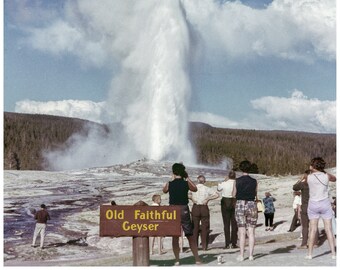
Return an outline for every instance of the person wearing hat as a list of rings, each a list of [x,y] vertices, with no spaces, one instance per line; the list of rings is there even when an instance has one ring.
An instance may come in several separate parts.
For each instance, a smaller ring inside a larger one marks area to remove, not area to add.
[[[36,224],[33,237],[32,247],[37,247],[36,245],[36,241],[39,234],[40,234],[40,248],[43,249],[44,247],[44,242],[46,230],[47,222],[47,220],[50,220],[50,217],[48,211],[46,210],[46,206],[45,204],[41,204],[41,209],[38,211],[36,213],[34,217],[36,220]]]

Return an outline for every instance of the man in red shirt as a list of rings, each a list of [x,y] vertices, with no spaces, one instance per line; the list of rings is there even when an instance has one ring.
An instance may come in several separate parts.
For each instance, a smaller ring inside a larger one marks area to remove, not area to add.
[[[32,247],[37,247],[35,244],[38,236],[40,233],[40,248],[44,249],[44,241],[46,229],[47,220],[50,220],[50,218],[49,214],[46,209],[46,205],[45,204],[41,204],[41,210],[40,210],[35,214],[35,218],[37,221],[35,228],[32,245]]]

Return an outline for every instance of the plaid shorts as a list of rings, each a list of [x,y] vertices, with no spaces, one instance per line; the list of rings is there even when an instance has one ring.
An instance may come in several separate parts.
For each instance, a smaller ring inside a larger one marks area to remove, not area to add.
[[[237,223],[238,227],[253,227],[255,228],[257,223],[258,215],[256,202],[253,201],[237,200],[236,205],[235,212],[235,216]]]

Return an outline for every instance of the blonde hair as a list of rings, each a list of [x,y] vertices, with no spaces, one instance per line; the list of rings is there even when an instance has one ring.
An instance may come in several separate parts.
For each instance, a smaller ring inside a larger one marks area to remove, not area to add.
[[[154,202],[158,199],[156,198],[160,198],[162,197],[158,194],[154,194],[152,197],[152,201]]]

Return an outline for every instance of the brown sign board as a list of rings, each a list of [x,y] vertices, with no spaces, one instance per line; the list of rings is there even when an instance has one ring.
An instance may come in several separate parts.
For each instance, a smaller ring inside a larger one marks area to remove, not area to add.
[[[116,237],[127,236],[143,237],[154,236],[181,236],[181,210],[180,206],[134,206],[100,205],[100,236],[112,236]]]

